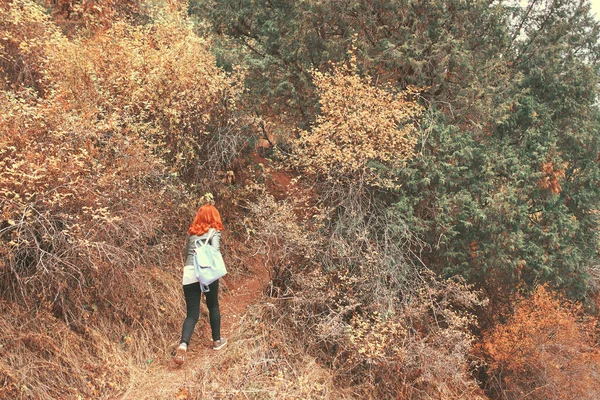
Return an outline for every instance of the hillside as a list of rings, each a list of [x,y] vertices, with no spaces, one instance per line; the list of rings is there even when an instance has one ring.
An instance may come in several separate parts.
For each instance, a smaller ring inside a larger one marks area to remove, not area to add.
[[[588,0],[472,1],[162,0],[156,1],[0,0],[0,399],[307,399],[596,399],[600,397],[600,213],[600,24],[592,17]],[[203,194],[212,193],[223,220],[222,252],[228,269],[220,294],[223,331],[230,344],[220,353],[210,350],[207,311],[204,305],[186,363],[179,368],[172,360],[185,314],[181,277],[186,235]]]

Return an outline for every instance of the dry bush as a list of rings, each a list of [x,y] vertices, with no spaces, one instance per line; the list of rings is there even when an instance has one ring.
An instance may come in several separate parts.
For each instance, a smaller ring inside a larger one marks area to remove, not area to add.
[[[0,31],[2,35],[0,39],[0,90],[17,89],[24,87],[32,87],[40,90],[41,69],[43,68],[44,51],[46,44],[51,38],[60,34],[58,27],[51,23],[43,9],[33,5],[31,1],[21,0],[8,1],[4,0],[0,2]]]
[[[51,12],[52,17],[68,35],[91,35],[101,30],[108,29],[114,21],[127,16],[131,21],[140,20],[145,20],[148,16],[144,14],[143,9],[144,2],[139,0],[105,0],[99,2],[80,0],[45,0],[44,2]]]
[[[304,199],[296,195],[285,201],[276,202],[271,196],[258,197],[250,209],[254,223],[251,228],[252,239],[258,245],[258,252],[265,255],[272,270],[272,284],[278,291],[268,293],[278,298],[273,314],[281,330],[294,332],[287,335],[289,341],[294,337],[300,337],[307,352],[334,375],[336,386],[346,388],[351,396],[373,398],[481,398],[481,392],[471,374],[475,367],[468,359],[475,338],[471,333],[477,324],[472,310],[484,303],[469,285],[457,280],[440,281],[425,269],[412,266],[406,247],[415,237],[397,221],[389,220],[384,225],[376,213],[363,212],[371,206],[357,201],[366,209],[348,208],[345,215],[339,215],[331,236],[318,235],[326,233],[323,217],[331,214],[320,212],[301,212]]]
[[[96,270],[109,263],[126,265],[143,264],[145,251],[157,244],[164,245],[163,235],[183,231],[188,218],[184,188],[176,178],[176,173],[198,167],[202,145],[217,147],[221,139],[212,140],[213,121],[227,125],[228,92],[234,92],[232,81],[217,70],[203,42],[181,24],[164,22],[141,28],[119,23],[104,34],[90,39],[69,40],[57,33],[51,37],[34,38],[45,42],[41,50],[44,98],[28,91],[4,91],[0,94],[1,158],[0,190],[2,194],[2,246],[7,264],[14,287],[9,293],[16,294],[23,290],[22,277],[32,286],[49,282],[47,275],[81,286],[86,284],[81,269],[91,265]],[[14,25],[11,30],[35,31],[41,17],[39,8],[33,2],[17,2],[10,6],[34,10],[18,17],[8,14]],[[225,145],[203,158],[214,168],[222,165],[214,159],[234,157],[238,147]],[[159,257],[157,252],[148,258]]]
[[[564,300],[544,286],[540,286],[528,297],[521,297],[517,299],[514,311],[505,323],[500,324],[485,334],[481,349],[488,360],[488,372],[491,376],[490,390],[502,398],[511,399],[521,399],[525,397],[535,399],[596,399],[600,397],[600,353],[594,343],[594,324],[581,318],[581,307]]]
[[[393,172],[415,154],[414,149],[417,139],[415,123],[422,114],[422,107],[411,99],[418,91],[410,87],[405,92],[397,93],[390,88],[374,86],[370,83],[371,77],[361,77],[357,72],[355,55],[352,55],[350,65],[333,65],[331,73],[313,72],[313,78],[319,92],[320,114],[311,130],[301,132],[300,137],[295,144],[295,163],[309,174],[313,174],[331,184],[343,183],[347,184],[361,179],[370,185],[388,188],[395,187]]]
[[[52,302],[56,315],[64,318],[67,323],[80,319],[83,288],[94,287],[92,278],[96,271],[103,272],[114,264],[127,269],[137,265],[160,265],[163,251],[173,249],[173,228],[182,229],[186,214],[177,204],[182,201],[182,187],[167,181],[162,161],[145,153],[145,146],[141,138],[117,137],[97,147],[73,131],[54,130],[57,115],[47,114],[54,111],[17,96],[2,92],[0,96],[2,136],[0,140],[0,166],[0,192],[2,196],[2,255],[4,267],[1,272],[2,296],[10,300],[31,302],[34,294]]]
[[[418,257],[409,250],[423,245],[396,213],[387,212],[386,203],[355,182],[327,188],[330,192],[347,190],[333,197],[338,198],[337,207],[325,210],[320,205],[306,211],[306,200],[297,192],[278,202],[268,195],[259,195],[254,203],[249,206],[253,223],[250,227],[251,238],[272,269],[272,284],[278,290],[268,293],[278,298],[274,311],[275,319],[283,331],[292,330],[288,338],[301,337],[307,353],[313,356],[333,374],[336,386],[346,388],[346,394],[356,398],[437,398],[452,399],[484,398],[472,374],[476,366],[468,359],[476,337],[471,333],[478,326],[473,311],[484,304],[477,292],[460,280],[441,281],[425,268],[414,264]]]
[[[419,267],[414,262],[421,263],[413,249],[423,249],[425,245],[400,216],[392,210],[386,202],[359,185],[345,187],[346,191],[333,196],[339,200],[336,209],[328,215],[327,247],[319,256],[319,263],[327,270],[342,270],[361,280],[366,293],[363,298],[358,292],[359,300],[375,304],[380,304],[393,308],[405,295],[405,291],[410,288],[419,277],[416,273]]]
[[[146,147],[145,153],[151,153],[166,161],[173,171],[184,175],[189,179],[209,176],[233,161],[246,142],[239,127],[244,123],[236,112],[235,102],[240,90],[239,79],[228,76],[216,67],[214,58],[208,50],[209,43],[195,35],[185,22],[174,17],[142,26],[133,26],[124,22],[115,23],[106,33],[92,37],[52,43],[48,55],[49,61],[45,75],[52,94],[51,102],[74,109],[81,119],[78,123],[83,133],[88,129],[96,134],[91,138],[94,143],[99,139],[125,135],[134,138],[142,138]]]
[[[296,277],[305,289],[282,305],[279,317],[298,332],[305,332],[303,339],[310,354],[315,355],[319,361],[334,371],[336,384],[351,389],[355,396],[370,398],[451,399],[476,399],[485,398],[471,374],[475,367],[468,359],[475,338],[470,332],[477,323],[471,310],[483,303],[470,287],[459,281],[439,281],[430,273],[424,273],[422,281],[413,293],[404,300],[402,305],[394,309],[377,310],[375,305],[357,301],[357,295],[361,290],[361,280],[341,273],[312,273]]]
[[[369,77],[360,78],[351,59],[350,67],[333,66],[331,73],[314,73],[315,84],[319,90],[321,111],[312,130],[303,132],[296,144],[294,164],[315,180],[325,213],[318,238],[323,243],[305,264],[318,266],[311,273],[295,274],[286,286],[292,294],[288,307],[281,307],[282,318],[299,332],[310,332],[306,346],[321,362],[335,370],[338,384],[351,387],[362,396],[378,398],[478,398],[480,390],[470,374],[474,368],[467,359],[474,340],[471,331],[477,325],[471,310],[482,303],[470,287],[461,282],[438,280],[421,266],[419,258],[412,250],[425,246],[399,216],[389,208],[394,196],[386,190],[397,188],[393,176],[406,160],[414,156],[417,130],[415,125],[423,110],[414,100],[417,91],[411,88],[401,94],[371,85]],[[290,229],[279,223],[280,229],[306,236],[312,230],[302,221],[285,218],[286,224],[301,224],[300,229]],[[286,238],[292,247],[297,240]]]
[[[470,359],[470,354],[477,338],[472,333],[478,326],[474,311],[488,303],[471,285],[467,285],[461,278],[442,280],[436,278],[432,272],[423,272],[423,280],[416,294],[407,299],[402,317],[409,326],[408,340],[404,343],[407,353],[402,370],[406,375],[406,393],[409,398],[479,399],[485,398],[473,376],[473,371],[478,365]]]
[[[205,42],[194,35],[179,14],[162,13],[159,21],[136,27],[122,21],[112,21],[109,28],[89,37],[66,38],[34,1],[0,2],[0,55],[2,82],[0,86],[0,295],[3,320],[23,322],[3,324],[1,339],[3,391],[28,398],[66,398],[78,394],[90,398],[114,396],[125,385],[127,364],[134,363],[140,367],[155,354],[164,354],[178,331],[182,313],[179,294],[182,239],[194,210],[190,200],[194,198],[180,178],[212,177],[212,172],[236,157],[244,141],[239,130],[234,129],[236,81],[217,70]],[[115,368],[101,367],[121,345]],[[79,371],[80,376],[66,376],[68,369]],[[57,368],[40,368],[55,363]],[[28,363],[36,365],[34,374]],[[81,359],[72,359],[78,351]],[[48,323],[54,331],[45,330]]]
[[[257,255],[261,255],[270,274],[271,283],[270,296],[287,296],[292,289],[291,284],[293,275],[313,264],[321,238],[313,233],[322,224],[323,212],[317,208],[310,209],[305,207],[308,197],[298,195],[282,201],[277,201],[274,197],[259,186],[256,200],[248,203],[247,207],[250,212],[247,222],[247,232]],[[302,210],[303,215],[297,215],[298,210]]]

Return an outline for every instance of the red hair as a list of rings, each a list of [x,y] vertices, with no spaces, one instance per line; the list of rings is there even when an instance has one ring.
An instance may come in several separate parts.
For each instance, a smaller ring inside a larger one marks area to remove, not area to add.
[[[221,231],[223,230],[223,227],[220,215],[218,211],[214,206],[209,204],[206,204],[200,207],[192,223],[189,228],[188,233],[191,235],[195,235],[200,236],[207,232],[211,227]]]

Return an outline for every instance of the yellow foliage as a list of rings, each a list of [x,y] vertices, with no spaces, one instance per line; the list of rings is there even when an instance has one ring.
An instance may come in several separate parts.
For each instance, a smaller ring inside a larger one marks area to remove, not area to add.
[[[148,151],[165,158],[179,170],[193,163],[215,124],[227,125],[227,118],[235,107],[235,97],[239,91],[234,80],[217,68],[214,58],[208,50],[209,43],[195,35],[184,23],[167,21],[139,27],[122,22],[116,23],[102,35],[70,41],[61,40],[53,42],[49,47],[45,77],[52,90],[51,102],[75,111],[84,130],[96,130],[108,134],[119,134],[144,138]]]
[[[46,44],[51,38],[61,34],[59,28],[51,23],[43,9],[30,0],[15,0],[10,2],[0,1],[0,89],[17,88],[26,85],[39,88],[40,70],[42,66]]]
[[[195,35],[178,11],[171,19],[167,13],[141,27],[116,20],[87,37],[67,37],[35,1],[17,0],[0,3],[0,282],[2,300],[17,306],[23,314],[0,325],[2,338],[19,328],[12,321],[27,321],[35,315],[45,315],[81,340],[82,346],[94,346],[92,332],[129,337],[140,359],[158,347],[165,348],[179,311],[174,303],[181,283],[172,279],[168,261],[180,251],[180,235],[187,230],[190,196],[179,177],[187,168],[202,169],[202,163],[236,156],[236,148],[221,153],[217,143],[220,137],[232,138],[240,133],[232,128],[238,82],[218,69],[205,41]],[[48,334],[45,345],[32,347],[18,334],[7,342],[0,375],[7,371],[30,392],[30,398],[65,398],[64,388],[73,388],[87,398],[109,397],[121,389],[102,384],[111,380],[89,373],[90,382],[45,368],[33,377],[26,366],[57,361],[56,357],[48,352],[57,338]],[[76,352],[83,359],[59,358],[66,372],[75,363],[85,372],[106,365],[102,347]],[[2,320],[11,308],[3,305]],[[123,299],[143,300],[125,303]]]
[[[313,78],[320,94],[321,112],[311,130],[303,131],[295,144],[297,148],[297,165],[328,180],[340,180],[346,182],[362,178],[367,184],[386,187],[394,187],[393,177],[385,171],[403,166],[404,162],[414,156],[417,130],[415,125],[424,110],[412,99],[419,90],[411,88],[399,93],[390,88],[373,86],[370,82],[370,77],[361,77],[356,71],[355,65],[349,65],[333,65],[330,73],[314,71]],[[377,171],[375,165],[379,165],[383,172]]]
[[[468,357],[476,338],[470,331],[478,323],[472,312],[473,307],[485,305],[486,301],[480,298],[481,294],[460,280],[439,281],[432,272],[424,269],[419,281],[412,282],[413,290],[402,293],[403,300],[396,306],[390,306],[394,299],[385,304],[369,304],[366,299],[375,297],[373,292],[364,293],[366,277],[351,276],[346,272],[338,270],[329,272],[315,271],[295,276],[299,289],[288,303],[282,304],[279,316],[294,326],[300,332],[312,332],[302,336],[307,347],[331,362],[341,385],[364,391],[365,398],[395,398],[482,399],[481,392],[471,374],[474,367]]]
[[[42,8],[32,1],[19,0],[0,6],[0,45],[1,72],[10,86],[0,86],[0,193],[3,199],[2,219],[24,221],[29,212],[60,214],[70,221],[62,231],[67,234],[84,220],[118,223],[118,207],[107,207],[110,203],[124,205],[150,189],[149,185],[139,185],[142,181],[167,175],[166,165],[178,173],[198,163],[200,150],[212,141],[206,134],[216,126],[227,126],[235,105],[234,97],[238,91],[237,82],[217,68],[206,41],[196,36],[179,14],[144,26],[133,26],[123,21],[112,23],[110,29],[88,38],[69,39],[52,23]],[[21,77],[20,67],[36,78],[34,83]],[[38,92],[24,87],[28,83],[38,88]],[[148,200],[158,200],[161,196],[153,195]],[[214,150],[212,157],[223,157]]]
[[[379,364],[385,362],[401,362],[406,354],[406,350],[402,347],[402,343],[406,337],[407,330],[398,318],[383,318],[377,311],[370,315],[364,316],[357,314],[353,316],[349,330],[349,341],[354,348],[354,353],[351,354],[352,358],[360,362],[365,362],[371,364]]]

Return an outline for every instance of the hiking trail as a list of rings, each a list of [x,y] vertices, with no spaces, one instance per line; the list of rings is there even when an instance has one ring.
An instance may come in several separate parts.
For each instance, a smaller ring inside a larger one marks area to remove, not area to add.
[[[264,295],[269,279],[269,274],[260,256],[246,261],[248,271],[236,275],[230,274],[223,278],[224,282],[219,298],[221,317],[221,332],[229,341],[228,345],[220,351],[213,351],[208,314],[204,298],[201,299],[201,316],[196,326],[183,366],[178,366],[172,360],[175,348],[167,349],[164,356],[154,362],[139,376],[132,376],[127,391],[119,398],[124,399],[196,399],[199,393],[210,392],[210,387],[216,382],[207,382],[206,378],[227,370],[227,366],[222,363],[222,355],[229,350],[235,334],[246,315],[248,307],[259,301]],[[278,199],[283,199],[291,192],[295,192],[298,188],[293,181],[290,173],[270,169],[267,180],[267,190]],[[259,162],[268,163],[263,157],[255,157]],[[181,315],[182,322],[186,315]]]
[[[200,373],[216,368],[220,369],[219,361],[221,353],[228,351],[229,344],[223,349],[217,352],[213,350],[207,314],[206,306],[202,298],[201,307],[201,315],[193,335],[186,357],[185,363],[181,366],[176,365],[172,360],[171,349],[144,372],[143,376],[132,376],[129,388],[123,395],[121,399],[181,399],[196,398],[190,396],[190,392],[196,392],[199,385],[204,384],[197,378]],[[249,274],[223,277],[225,283],[219,300],[222,318],[221,329],[223,336],[229,339],[235,331],[246,312],[247,307],[257,302],[263,294],[263,289],[269,279],[267,270],[257,262],[250,266]],[[181,321],[186,317],[182,314]]]

